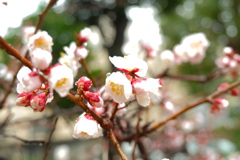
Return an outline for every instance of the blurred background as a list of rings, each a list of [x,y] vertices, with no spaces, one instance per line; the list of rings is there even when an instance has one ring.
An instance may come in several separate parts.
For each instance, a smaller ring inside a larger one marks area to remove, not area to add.
[[[155,77],[165,71],[166,65],[160,61],[160,53],[167,49],[173,50],[174,45],[179,44],[183,37],[192,33],[204,32],[210,42],[210,46],[202,63],[198,65],[188,63],[172,68],[170,72],[180,74],[207,75],[216,70],[215,59],[223,54],[223,47],[231,45],[237,53],[240,49],[240,32],[240,2],[236,0],[152,0],[59,0],[55,6],[48,13],[40,29],[45,30],[54,38],[53,52],[54,58],[53,63],[57,63],[60,54],[64,46],[68,46],[75,38],[74,33],[78,33],[85,27],[90,27],[93,32],[93,36],[88,46],[90,56],[86,59],[94,76],[103,84],[106,73],[113,70],[111,65],[108,61],[108,56],[122,56],[128,54],[137,54],[141,50],[141,56],[145,58],[149,65],[149,77]],[[0,159],[11,159],[40,160],[44,155],[46,146],[39,144],[27,144],[8,135],[16,135],[26,140],[47,139],[52,129],[56,115],[58,120],[51,142],[51,148],[47,159],[62,160],[78,160],[119,159],[118,155],[105,138],[89,140],[74,140],[72,136],[75,120],[83,111],[67,100],[58,97],[41,113],[35,113],[29,108],[15,106],[16,92],[14,87],[12,94],[8,97],[4,108],[0,110],[0,124],[4,123],[6,119],[10,119],[5,127],[0,127]],[[213,160],[228,159],[235,160],[240,159],[239,97],[228,97],[231,106],[216,116],[209,113],[209,105],[205,104],[190,111],[179,118],[172,121],[155,133],[141,139],[148,151],[148,158],[140,156],[141,151],[137,150],[138,160],[145,159],[158,160],[165,157],[174,160]],[[5,0],[7,5],[0,3],[0,35],[20,51],[23,45],[21,37],[25,26],[34,26],[38,20],[38,16],[45,8],[49,1],[45,0],[24,0],[20,1],[14,0]],[[237,79],[228,76],[224,76],[205,83],[201,83],[166,79],[166,85],[163,90],[171,101],[171,105],[179,109],[190,103],[215,91],[222,82],[232,82]],[[15,72],[16,68],[14,64],[19,62],[0,49],[0,97],[2,97]],[[143,119],[147,122],[157,122],[169,116],[171,112],[165,110],[159,105],[153,107]],[[131,157],[133,142],[123,142],[122,146],[127,155]],[[149,46],[156,50],[156,56],[152,58],[146,58],[145,53]],[[131,119],[130,112],[126,112],[123,117],[128,117],[134,126],[136,119]],[[86,75],[85,70],[80,67],[79,76]]]

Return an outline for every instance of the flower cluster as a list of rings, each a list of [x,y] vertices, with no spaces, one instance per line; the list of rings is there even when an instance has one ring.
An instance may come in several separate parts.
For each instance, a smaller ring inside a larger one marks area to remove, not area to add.
[[[73,86],[74,78],[80,65],[79,60],[86,58],[88,54],[88,50],[81,45],[86,44],[87,40],[88,41],[91,30],[87,28],[83,29],[78,35],[78,39],[80,46],[77,46],[75,42],[71,42],[70,47],[63,47],[67,54],[62,53],[62,55],[58,63],[52,66],[52,51],[53,41],[51,36],[45,31],[38,31],[35,35],[34,33],[35,27],[25,27],[23,33],[23,42],[27,44],[32,64],[34,68],[30,69],[24,66],[18,73],[17,77],[19,81],[17,88],[17,92],[19,93],[17,101],[17,105],[24,106],[31,106],[34,111],[43,111],[47,103],[51,101],[54,89],[61,97],[65,97]]]
[[[180,65],[181,64],[187,62],[189,62],[193,64],[198,64],[202,61],[205,56],[205,52],[209,45],[210,44],[205,35],[206,34],[200,33],[194,33],[183,38],[180,44],[175,45],[173,51],[167,50],[162,52],[161,57],[161,58],[163,61],[167,61],[167,63]]]
[[[136,98],[139,104],[143,106],[149,106],[151,97],[155,95],[159,97],[159,87],[161,87],[159,79],[148,78],[140,79],[137,78],[142,77],[146,75],[148,67],[147,63],[141,59],[137,58],[133,56],[129,55],[130,56],[120,57],[116,56],[112,57],[109,57],[109,58],[111,62],[119,71],[111,73],[106,79],[105,87],[105,91],[115,102],[119,103],[123,103],[131,100],[135,98]]]
[[[75,42],[71,42],[69,47],[64,47],[64,49],[65,53],[62,53],[60,54],[59,63],[63,64],[69,67],[73,72],[74,78],[77,74],[77,72],[81,65],[79,62],[81,59],[85,59],[88,55],[88,51],[89,52],[85,47],[89,39],[91,34],[91,30],[88,28],[84,28],[84,29],[80,31],[80,33],[76,35],[77,39],[77,43]]]
[[[219,69],[225,70],[229,71],[232,76],[235,77],[237,76],[240,64],[240,55],[236,53],[235,52],[231,47],[225,47],[223,50],[224,55],[216,60],[216,64]]]
[[[102,129],[98,122],[94,120],[94,118],[89,114],[84,112],[84,113],[80,115],[76,122],[73,133],[73,137],[77,139],[82,137],[89,138],[97,138],[101,136],[102,136]],[[98,115],[102,114],[104,111],[104,107],[103,109],[104,104],[103,100],[100,95],[100,94],[88,91],[91,89],[92,81],[86,77],[84,76],[80,78],[75,84],[77,87],[78,88],[77,93],[78,96],[81,96],[87,100],[87,106]]]
[[[29,28],[28,32],[25,30],[25,36],[26,35],[24,40],[27,44],[29,52],[30,59],[33,65],[32,70],[26,67],[22,67],[17,74],[17,78],[19,82],[17,86],[17,91],[19,94],[17,100],[17,105],[28,107],[26,106],[30,106],[34,111],[42,112],[44,109],[47,103],[51,101],[53,97],[53,89],[62,97],[66,96],[68,92],[73,86],[73,73],[69,68],[64,65],[60,64],[51,65],[52,61],[52,47],[53,43],[52,38],[46,31],[40,31],[33,35],[33,29]]]

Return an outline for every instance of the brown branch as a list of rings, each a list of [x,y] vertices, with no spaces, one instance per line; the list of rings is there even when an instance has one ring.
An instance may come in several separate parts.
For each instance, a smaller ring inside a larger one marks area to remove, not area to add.
[[[104,123],[102,118],[90,109],[88,108],[86,104],[82,102],[80,98],[76,97],[70,93],[68,93],[66,97],[67,98],[71,101],[78,105],[80,107],[86,112],[90,113],[95,120],[100,124],[103,124]]]
[[[58,0],[50,0],[49,4],[48,5],[45,9],[39,16],[39,20],[38,20],[34,34],[38,33],[37,32],[40,28],[43,21],[47,13],[55,4]]]
[[[118,107],[119,103],[115,103],[117,104],[115,105],[111,115],[110,119],[112,122],[115,117],[117,110],[118,112]]]
[[[21,56],[21,54],[17,52],[17,51],[14,47],[10,46],[0,35],[0,48],[1,48],[7,52],[8,54],[12,55],[16,58],[22,62],[22,63],[17,69],[16,73],[15,73],[11,82],[9,86],[7,91],[5,93],[3,98],[0,103],[0,109],[2,109],[8,96],[11,92],[12,87],[14,86],[18,71],[19,71],[23,64],[31,69],[32,68],[33,68],[32,64],[25,58],[27,55],[28,51],[26,52],[25,57]],[[57,1],[58,0],[51,0],[45,10],[39,15],[39,19],[37,23],[36,28],[34,33],[37,33],[42,23],[44,18],[48,11]]]
[[[13,79],[9,85],[7,90],[6,90],[2,99],[0,102],[0,108],[1,110],[4,106],[5,102],[6,101],[9,94],[10,94],[13,87],[15,83],[15,81],[17,77],[17,72],[16,73],[14,75]],[[17,71],[21,68],[22,66],[23,65],[19,65],[17,69]]]
[[[143,136],[156,130],[171,120],[176,118],[189,110],[201,104],[208,102],[213,98],[214,98],[220,95],[225,93],[233,88],[234,88],[240,85],[240,80],[231,84],[227,87],[224,89],[214,92],[206,97],[203,98],[190,105],[187,106],[181,110],[176,113],[172,115],[166,119],[156,124],[149,129],[145,130],[139,134],[139,136]],[[119,140],[124,141],[128,141],[132,139],[133,139],[136,134],[137,133],[134,133],[126,137],[120,138],[119,139]]]
[[[49,135],[48,140],[46,144],[44,155],[44,158],[42,159],[46,160],[47,157],[50,150],[50,144],[52,137],[53,134],[55,130],[58,119],[58,117],[57,117],[54,122],[53,127]]]
[[[44,140],[26,140],[22,138],[18,137],[14,135],[10,135],[3,133],[0,132],[0,134],[6,137],[8,137],[16,139],[21,141],[27,144],[32,144],[36,143],[39,144],[43,144],[47,142]]]
[[[8,42],[6,42],[0,35],[0,48],[1,48],[7,52],[8,54],[13,56],[17,59],[24,65],[31,69],[32,67],[33,69],[33,66],[29,60],[28,60],[19,53],[15,48],[8,44]]]
[[[111,140],[118,152],[122,160],[128,160],[127,156],[126,156],[122,150],[122,149],[119,143],[114,134],[112,130],[110,129],[108,132],[108,134]]]
[[[145,147],[144,146],[143,142],[140,140],[138,142],[138,147],[140,151],[142,156],[141,157],[145,160],[149,160],[148,155],[148,154]]]
[[[88,76],[91,80],[93,84],[94,87],[97,87],[97,83],[89,69],[85,60],[86,59],[81,59],[80,62],[81,64],[85,69]]]
[[[136,159],[135,154],[136,149],[139,139],[139,131],[140,133],[139,128],[141,119],[139,114],[138,116],[138,121],[136,127],[136,133],[134,139],[135,143],[134,144],[132,155],[132,160],[135,160]]]
[[[195,82],[205,83],[209,81],[217,78],[225,74],[225,72],[223,72],[219,70],[219,71],[212,72],[211,74],[207,76],[203,75],[176,75],[168,73],[168,71],[166,71],[156,77],[161,77],[161,78],[165,77],[179,80],[183,80]]]

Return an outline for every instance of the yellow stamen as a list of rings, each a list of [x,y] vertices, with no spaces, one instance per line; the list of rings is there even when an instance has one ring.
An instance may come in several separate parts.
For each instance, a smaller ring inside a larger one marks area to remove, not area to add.
[[[56,87],[59,87],[63,85],[67,82],[67,78],[63,78],[59,80],[58,80],[56,84]]]
[[[115,84],[114,82],[110,82],[111,90],[117,95],[123,95],[124,93],[124,86],[123,85]]]

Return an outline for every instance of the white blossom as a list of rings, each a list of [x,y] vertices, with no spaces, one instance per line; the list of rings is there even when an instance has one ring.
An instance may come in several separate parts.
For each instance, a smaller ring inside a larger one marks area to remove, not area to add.
[[[160,56],[160,59],[164,62],[165,62],[167,66],[172,66],[170,65],[174,64],[174,58],[175,60],[173,52],[169,50],[166,50],[162,52]]]
[[[126,72],[126,73],[130,73],[132,72],[137,76],[142,77],[146,75],[148,68],[148,66],[146,62],[144,61],[143,60],[131,55],[127,55],[129,56],[120,57],[120,56],[109,57],[110,60],[113,65],[120,70]]]
[[[33,36],[35,31],[36,27],[32,26],[27,26],[23,28],[22,32],[22,36],[23,38],[22,39],[23,43],[28,43],[30,37]]]
[[[42,83],[42,79],[41,78],[37,73],[32,71],[28,68],[26,67],[22,67],[19,71],[17,75],[17,78],[19,82],[17,85],[17,92],[20,93],[32,91],[41,87]]]
[[[206,50],[210,44],[210,43],[207,39],[204,33],[195,33],[184,37],[181,42],[181,43],[177,45],[174,47],[174,51],[178,58],[183,62],[189,61],[190,62],[194,64],[197,64],[201,62],[205,56],[205,52]]]
[[[52,67],[48,78],[50,89],[52,90],[54,89],[61,97],[65,97],[71,88],[73,88],[73,80],[74,82],[72,70],[65,65],[58,64]]]
[[[94,118],[89,115],[87,115],[84,111],[84,113],[80,115],[76,122],[74,129],[73,134],[72,136],[77,139],[80,138],[88,138],[86,139],[93,138],[97,138],[103,135],[101,126],[99,125],[97,121],[93,119]]]
[[[140,80],[140,79],[133,81],[133,85],[135,96],[139,104],[143,106],[148,106],[150,103],[151,97],[155,95],[155,96],[159,96],[159,87],[161,87],[160,82],[159,84],[159,79],[147,78],[148,79],[144,79]]]
[[[32,50],[34,51],[30,54],[32,63],[34,67],[38,69],[43,70],[47,69],[50,65],[52,61],[52,55],[49,51],[38,48],[34,49],[36,50]]]
[[[29,38],[28,46],[31,53],[34,49],[39,48],[46,50],[50,52],[52,52],[52,48],[53,42],[52,37],[45,31],[41,31],[37,33]]]
[[[129,100],[129,99],[132,94],[132,89],[131,82],[127,79],[125,75],[120,72],[114,72],[106,78],[105,88],[105,92],[116,102],[119,103],[123,103]]]

